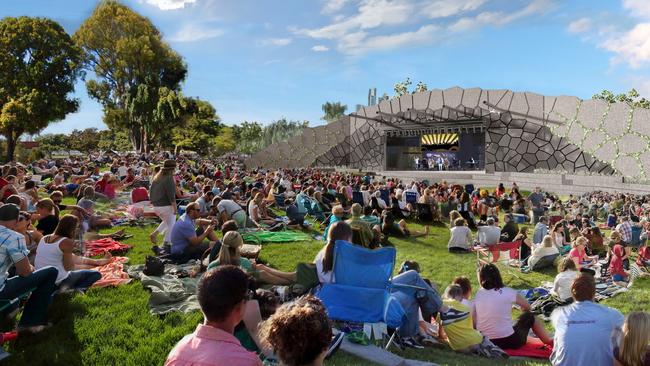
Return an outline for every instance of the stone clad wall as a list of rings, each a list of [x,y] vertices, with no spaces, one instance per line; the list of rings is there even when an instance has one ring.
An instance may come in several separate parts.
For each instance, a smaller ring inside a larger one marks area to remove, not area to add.
[[[303,135],[269,147],[254,155],[247,161],[247,165],[274,168],[295,168],[309,166],[341,166],[370,170],[381,170],[384,166],[384,130],[393,129],[395,124],[408,128],[414,128],[412,123],[393,121],[393,127],[374,120],[392,115],[408,113],[413,116],[423,115],[436,116],[436,120],[457,121],[469,117],[483,120],[486,128],[486,172],[531,172],[537,169],[595,173],[608,175],[612,174],[650,180],[650,110],[632,108],[626,103],[609,103],[599,100],[583,100],[569,96],[545,96],[533,93],[502,90],[464,89],[455,87],[443,90],[437,89],[403,96],[382,102],[378,106],[365,107],[356,113],[324,126],[306,129]],[[437,123],[424,118],[416,127],[422,128],[422,123]]]

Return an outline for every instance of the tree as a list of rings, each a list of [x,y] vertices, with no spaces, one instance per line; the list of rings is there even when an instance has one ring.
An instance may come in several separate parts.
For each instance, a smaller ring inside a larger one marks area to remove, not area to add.
[[[82,24],[73,37],[83,51],[86,68],[94,73],[96,79],[86,81],[88,94],[104,106],[104,121],[109,127],[127,131],[135,151],[147,151],[156,144],[160,144],[180,120],[180,112],[184,99],[180,93],[180,84],[185,79],[187,68],[182,58],[163,41],[160,33],[150,21],[127,7],[114,0],[104,0],[97,6],[90,17]]]
[[[35,134],[41,131],[52,122],[63,119],[69,113],[76,112],[80,101],[67,96],[74,91],[74,85],[81,72],[80,65],[80,52],[70,37],[59,24],[49,19],[24,17],[13,18],[8,17],[0,20],[0,133],[7,139],[6,156],[7,161],[13,160],[17,141],[23,133]]]
[[[233,136],[236,143],[237,150],[243,153],[247,153],[249,154],[257,151],[261,149],[263,130],[262,125],[257,122],[249,122],[245,121],[239,125],[233,126]]]
[[[235,128],[228,126],[221,126],[220,131],[218,135],[215,139],[216,154],[221,155],[235,150],[236,146]]]
[[[48,154],[53,151],[62,150],[67,150],[70,145],[70,140],[68,135],[64,134],[45,134],[37,137],[35,139],[39,144],[39,148],[44,154]]]
[[[650,100],[647,99],[640,96],[636,89],[632,88],[631,90],[626,93],[621,93],[617,95],[608,90],[604,90],[597,94],[593,95],[592,99],[599,99],[604,100],[610,103],[623,102],[627,103],[631,106],[637,108],[641,108],[650,109]]]
[[[220,118],[218,117],[214,108],[209,102],[197,99],[187,98],[187,107],[185,119],[183,123],[172,131],[172,141],[177,148],[183,148],[191,150],[204,155],[208,153],[210,149],[216,147],[216,138],[220,131]],[[232,139],[232,130],[230,133]]]
[[[119,130],[110,129],[106,130],[99,131],[99,137],[98,148],[102,150],[129,151],[132,146],[128,134],[125,130]]]
[[[262,141],[260,145],[260,150],[272,144],[288,140],[288,139],[301,133],[304,128],[308,127],[309,123],[308,121],[299,122],[297,121],[287,121],[286,118],[282,118],[271,123],[263,128],[262,135]]]
[[[74,129],[69,135],[68,138],[68,149],[78,150],[85,153],[90,151],[97,150],[99,144],[100,138],[100,134],[97,128],[87,128],[83,130]]]
[[[396,83],[394,85],[395,97],[399,97],[408,94],[413,94],[417,92],[421,92],[429,90],[427,84],[421,81],[418,82],[415,87],[411,92],[409,89],[412,84],[412,80],[407,77],[405,81]]]
[[[412,84],[412,83],[411,79],[407,77],[405,81],[396,83],[394,85],[395,96],[398,97],[404,95],[409,94],[409,88]]]
[[[331,103],[333,102],[327,102],[322,105],[322,110],[325,114],[321,119],[326,121],[329,123],[337,120],[343,116],[347,110],[347,106],[343,105],[339,102]]]

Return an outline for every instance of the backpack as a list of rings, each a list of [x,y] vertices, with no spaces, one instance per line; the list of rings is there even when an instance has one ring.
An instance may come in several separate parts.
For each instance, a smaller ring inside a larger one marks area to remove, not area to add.
[[[156,276],[161,277],[164,273],[164,262],[160,258],[152,256],[147,256],[146,259],[144,268],[143,273],[148,276]]]
[[[131,197],[132,203],[135,203],[143,201],[149,201],[149,197],[147,189],[143,187],[138,187],[140,188],[135,188],[131,193]]]

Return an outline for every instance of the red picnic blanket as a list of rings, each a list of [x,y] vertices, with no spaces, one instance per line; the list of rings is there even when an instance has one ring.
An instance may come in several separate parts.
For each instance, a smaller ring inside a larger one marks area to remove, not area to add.
[[[101,273],[102,277],[99,281],[95,282],[92,286],[94,288],[98,288],[110,286],[116,286],[128,283],[132,280],[124,270],[124,263],[127,263],[129,259],[126,257],[113,257],[111,262],[105,265],[93,268]]]
[[[85,243],[85,256],[93,256],[102,254],[106,252],[115,253],[119,253],[124,252],[132,247],[131,245],[123,244],[110,238],[101,239],[90,241]]]
[[[507,353],[510,357],[524,357],[544,359],[548,359],[551,354],[553,349],[552,346],[544,344],[542,341],[536,338],[528,337],[527,343],[522,347],[518,349],[504,349],[503,351]]]

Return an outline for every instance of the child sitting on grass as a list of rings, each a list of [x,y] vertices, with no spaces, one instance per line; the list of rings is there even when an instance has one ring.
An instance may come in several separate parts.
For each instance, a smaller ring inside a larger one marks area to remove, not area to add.
[[[442,327],[440,334],[442,338],[446,337],[451,348],[455,351],[473,354],[489,358],[508,357],[501,349],[493,344],[488,338],[483,336],[480,332],[473,328],[473,321],[471,316],[462,319],[458,319],[446,322],[440,322]],[[450,308],[460,312],[466,312],[470,310],[468,306],[461,302],[464,301],[463,290],[460,285],[452,284],[446,288],[444,295],[444,304]]]

